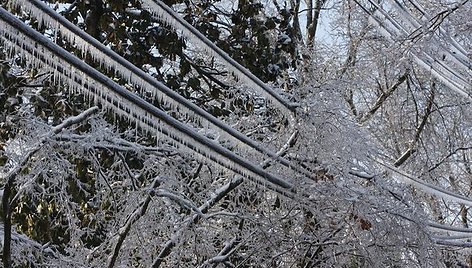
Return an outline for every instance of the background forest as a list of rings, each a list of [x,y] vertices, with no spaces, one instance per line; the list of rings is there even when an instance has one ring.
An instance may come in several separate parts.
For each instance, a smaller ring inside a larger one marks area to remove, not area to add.
[[[3,267],[472,267],[472,232],[470,226],[472,198],[472,43],[471,0],[202,0],[80,1],[0,0],[0,181],[2,201],[0,229]]]

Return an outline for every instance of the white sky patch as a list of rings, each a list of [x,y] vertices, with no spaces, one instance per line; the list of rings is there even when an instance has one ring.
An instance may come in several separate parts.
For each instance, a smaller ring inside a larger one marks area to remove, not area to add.
[[[329,44],[333,43],[334,41],[330,32],[330,25],[332,22],[332,12],[331,9],[321,10],[316,34],[314,39],[318,42]],[[299,16],[299,20],[302,33],[304,38],[307,36],[306,31],[307,18],[306,20],[307,12],[307,7],[305,1],[301,1],[299,11],[300,9]]]

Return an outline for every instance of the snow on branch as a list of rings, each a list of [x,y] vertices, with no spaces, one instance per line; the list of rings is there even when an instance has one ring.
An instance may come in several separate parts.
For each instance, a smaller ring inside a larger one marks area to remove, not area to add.
[[[90,108],[79,114],[80,115],[70,117],[65,120],[60,124],[54,127],[53,127],[51,131],[55,134],[57,134],[63,130],[63,129],[75,124],[77,124],[84,121],[93,114],[97,112],[100,109],[96,106],[94,106]]]
[[[203,214],[201,210],[192,202],[171,191],[167,189],[156,189],[151,192],[151,195],[155,195],[159,197],[165,197],[173,201],[181,206],[181,207],[192,210],[198,214],[196,215],[203,216]]]
[[[31,239],[27,236],[23,234],[18,233],[15,231],[11,231],[11,242],[16,248],[24,250],[28,252],[40,252],[44,255],[50,257],[57,258],[61,256],[54,250],[50,248],[47,244],[43,245]],[[4,237],[5,231],[4,224],[0,222],[0,236]],[[25,256],[25,257],[33,259],[36,256]],[[4,241],[1,246],[3,247],[6,243]],[[25,253],[25,251],[22,252]]]
[[[6,174],[4,180],[7,181],[12,177],[15,177],[29,160],[32,156],[34,154],[38,151],[43,143],[54,135],[60,133],[64,129],[73,125],[80,123],[84,121],[93,114],[97,112],[99,109],[96,105],[75,116],[73,116],[66,119],[63,122],[56,126],[52,127],[50,132],[48,133],[38,141],[37,145],[32,148],[29,152],[25,154],[22,161],[14,168]]]

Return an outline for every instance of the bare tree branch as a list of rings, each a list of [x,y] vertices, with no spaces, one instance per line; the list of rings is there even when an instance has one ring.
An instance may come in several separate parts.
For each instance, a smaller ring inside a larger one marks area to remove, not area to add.
[[[433,83],[424,113],[420,123],[417,127],[414,136],[413,140],[410,144],[410,147],[395,161],[394,166],[398,167],[404,163],[415,151],[415,147],[418,142],[423,131],[426,125],[428,119],[432,112],[435,94],[435,87],[434,83]]]
[[[408,73],[404,73],[404,74],[400,76],[397,80],[394,85],[393,85],[381,94],[375,102],[372,107],[360,120],[361,124],[369,120],[384,103],[391,94],[393,94],[398,87],[405,82],[408,76]]]

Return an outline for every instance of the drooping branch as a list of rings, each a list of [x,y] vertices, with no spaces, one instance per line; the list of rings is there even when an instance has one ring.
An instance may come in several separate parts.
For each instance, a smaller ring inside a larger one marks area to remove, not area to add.
[[[15,244],[15,246],[23,249],[28,248],[37,252],[40,252],[44,254],[49,257],[55,258],[56,259],[60,259],[61,257],[59,253],[54,249],[48,246],[47,244],[43,245],[23,234],[12,231],[11,234],[11,240],[10,244]],[[4,225],[0,223],[0,237],[4,237]]]
[[[199,210],[205,215],[209,210],[212,207],[232,191],[238,187],[243,181],[242,177],[238,177],[220,188],[214,192],[211,196],[204,204],[199,207]],[[179,230],[181,231],[175,233],[163,246],[158,256],[153,263],[152,267],[155,268],[159,267],[167,256],[171,253],[175,245],[175,242],[184,230]],[[277,153],[281,157],[287,153],[289,148],[294,146],[298,136],[298,131],[295,131]],[[197,214],[193,214],[188,222],[193,225],[197,223],[201,219],[201,215]],[[263,168],[267,168],[271,165],[268,161],[261,164]]]
[[[242,179],[238,180],[236,184],[232,183],[224,186],[214,193],[211,199],[206,203],[198,208],[191,202],[182,198],[175,193],[173,193],[165,189],[159,189],[159,187],[164,178],[160,176],[157,176],[146,190],[147,194],[144,200],[139,205],[127,218],[125,222],[111,240],[114,244],[112,254],[108,259],[108,263],[107,267],[114,267],[119,256],[119,254],[124,242],[128,236],[133,225],[144,216],[152,200],[155,196],[168,198],[185,208],[190,209],[196,212],[192,217],[194,223],[200,218],[206,213],[209,207],[223,198],[230,190],[234,188],[242,182]]]

